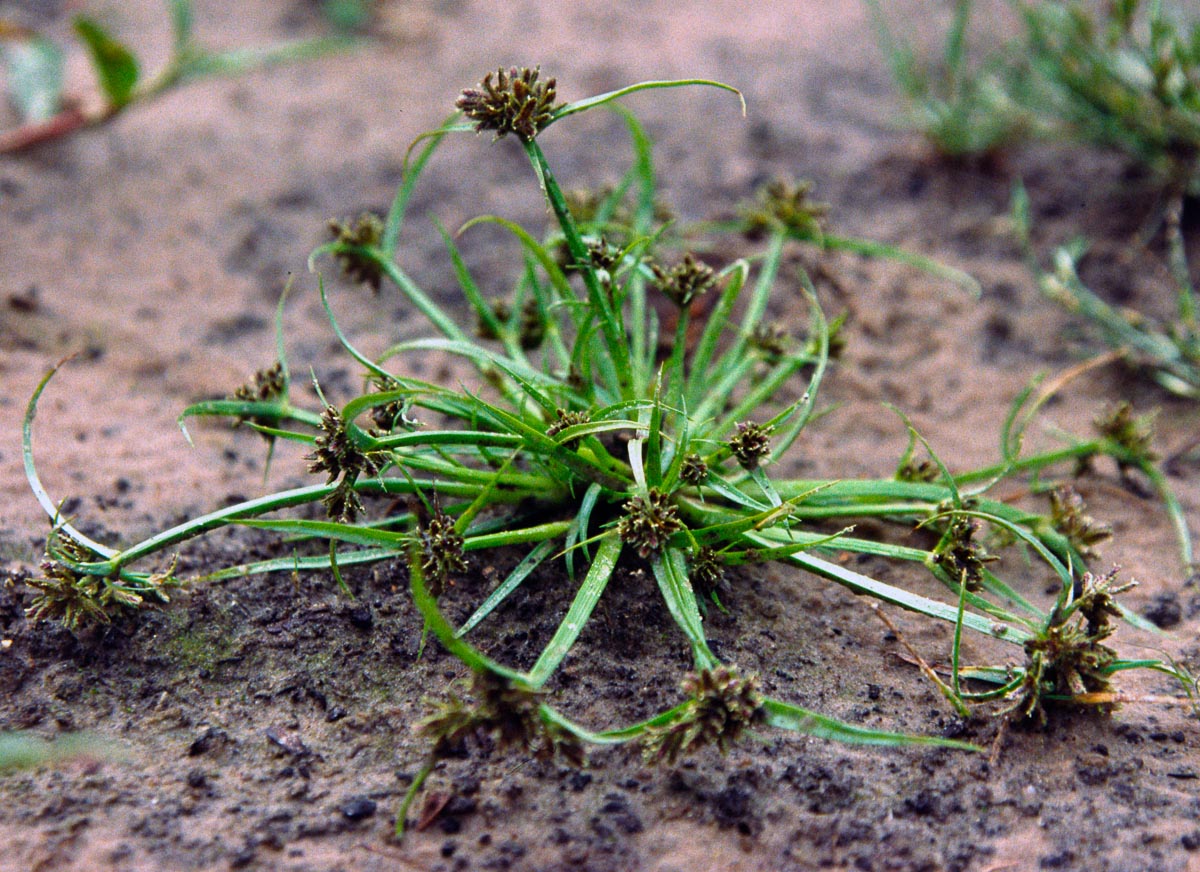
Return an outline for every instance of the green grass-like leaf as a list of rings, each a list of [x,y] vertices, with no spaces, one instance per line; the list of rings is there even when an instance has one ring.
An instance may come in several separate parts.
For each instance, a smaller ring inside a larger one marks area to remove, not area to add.
[[[536,688],[542,686],[562,662],[580,634],[614,572],[623,544],[617,535],[608,535],[601,540],[590,568],[559,627],[526,677],[530,685]]]
[[[119,42],[96,21],[86,16],[78,16],[74,22],[75,32],[87,48],[100,85],[110,105],[114,110],[122,108],[129,102],[139,78],[139,70],[137,60],[126,46]]]
[[[896,747],[913,745],[945,747],[968,751],[981,752],[982,748],[971,743],[931,736],[921,736],[874,730],[859,727],[774,699],[767,699],[765,703],[766,721],[769,725],[820,738],[834,740],[850,744],[873,745]]]
[[[556,109],[552,114],[552,121],[557,121],[567,117],[599,107],[629,95],[647,90],[693,86],[714,87],[734,93],[740,100],[743,117],[746,113],[746,104],[741,91],[734,87],[714,80],[700,79],[682,79],[678,80],[657,80],[645,81],[582,100],[566,104]]]

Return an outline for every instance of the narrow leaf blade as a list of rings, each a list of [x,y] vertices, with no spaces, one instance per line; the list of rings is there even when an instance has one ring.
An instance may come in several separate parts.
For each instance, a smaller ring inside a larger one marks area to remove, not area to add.
[[[128,48],[114,38],[94,20],[86,16],[78,16],[74,23],[75,32],[88,50],[102,90],[113,109],[120,109],[129,102],[139,76],[138,62]]]
[[[614,534],[602,540],[592,564],[563,621],[528,675],[529,684],[536,688],[542,686],[561,663],[579,636],[613,573],[623,545],[621,539]]]
[[[983,750],[974,744],[932,736],[909,735],[868,729],[843,722],[772,698],[765,701],[766,721],[769,725],[802,733],[824,739],[830,739],[850,744],[881,745],[885,746],[930,745],[978,752]]]

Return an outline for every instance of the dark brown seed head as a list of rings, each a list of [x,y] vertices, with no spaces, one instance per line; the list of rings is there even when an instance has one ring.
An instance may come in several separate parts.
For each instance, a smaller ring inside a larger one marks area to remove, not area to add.
[[[526,141],[532,141],[543,128],[552,121],[556,96],[556,79],[540,79],[540,68],[522,68],[512,67],[506,71],[502,67],[496,71],[494,82],[492,73],[487,73],[477,87],[463,90],[455,104],[474,123],[476,131],[493,130],[497,139],[511,133]]]
[[[770,453],[770,435],[773,428],[768,425],[762,425],[752,422],[736,423],[737,431],[727,444],[740,465],[747,470],[754,470]]]

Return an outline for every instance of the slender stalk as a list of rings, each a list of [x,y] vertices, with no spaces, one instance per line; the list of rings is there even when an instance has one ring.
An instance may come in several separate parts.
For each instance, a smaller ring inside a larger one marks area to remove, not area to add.
[[[590,305],[599,318],[609,358],[613,362],[619,382],[618,393],[622,399],[633,399],[632,386],[629,379],[630,371],[629,349],[617,315],[607,294],[601,286],[586,246],[571,215],[564,196],[536,139],[523,140],[523,145],[548,202],[556,217],[564,235],[570,254],[582,273]]]

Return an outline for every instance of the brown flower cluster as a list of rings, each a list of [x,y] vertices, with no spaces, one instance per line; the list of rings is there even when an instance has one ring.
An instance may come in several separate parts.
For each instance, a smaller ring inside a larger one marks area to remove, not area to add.
[[[511,68],[507,70],[497,69],[494,82],[492,73],[487,73],[477,87],[463,90],[455,104],[474,123],[477,131],[492,130],[498,139],[512,132],[524,141],[532,141],[543,128],[552,121],[556,96],[556,79],[540,79],[540,68]]]
[[[724,754],[747,728],[762,720],[764,699],[758,688],[758,678],[752,674],[743,678],[733,666],[721,666],[711,670],[705,669],[688,675],[682,682],[682,688],[690,697],[681,715],[669,724],[649,730],[643,740],[645,757],[649,760],[665,761],[669,765],[674,765],[678,758],[707,745],[715,744]]]

